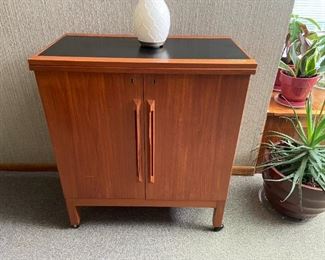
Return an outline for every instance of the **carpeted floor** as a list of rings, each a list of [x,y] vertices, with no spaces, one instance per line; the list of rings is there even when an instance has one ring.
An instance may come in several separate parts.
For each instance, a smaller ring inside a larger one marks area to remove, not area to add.
[[[278,215],[265,207],[259,202],[258,193],[262,183],[260,176],[250,177],[232,177],[230,193],[224,219],[225,227],[220,233],[210,232],[212,209],[143,208],[85,208],[81,211],[82,219],[82,224],[79,229],[71,229],[68,225],[68,219],[57,175],[53,173],[12,173],[0,172],[0,259],[146,259],[290,259],[325,259],[325,214],[307,222],[293,222]]]

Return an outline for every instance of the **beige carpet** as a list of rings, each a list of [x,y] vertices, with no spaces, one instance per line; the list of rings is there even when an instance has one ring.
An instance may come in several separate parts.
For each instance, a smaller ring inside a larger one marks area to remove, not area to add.
[[[258,199],[258,192],[262,183],[260,176],[250,177],[233,177],[224,220],[225,227],[220,233],[210,232],[212,209],[139,208],[86,208],[82,210],[82,224],[78,230],[69,228],[63,199],[57,175],[53,173],[12,173],[0,172],[0,259],[161,259],[325,259],[325,214],[307,222],[294,222],[284,219],[261,205]]]

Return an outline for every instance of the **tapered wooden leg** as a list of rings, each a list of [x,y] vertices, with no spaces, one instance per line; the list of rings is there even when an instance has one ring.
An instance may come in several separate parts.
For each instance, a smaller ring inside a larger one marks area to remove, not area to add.
[[[218,202],[217,206],[214,210],[213,217],[213,230],[215,231],[219,231],[224,228],[223,223],[223,219],[225,204],[225,202]]]
[[[79,227],[80,223],[80,216],[77,208],[73,203],[71,200],[66,200],[66,203],[69,217],[71,226],[74,228],[75,228]]]

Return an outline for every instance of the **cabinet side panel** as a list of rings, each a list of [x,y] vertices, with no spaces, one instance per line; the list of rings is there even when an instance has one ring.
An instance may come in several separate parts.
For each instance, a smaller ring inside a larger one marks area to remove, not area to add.
[[[154,183],[147,183],[147,199],[174,200],[226,200],[231,171],[249,79],[249,76],[175,75],[152,75],[145,78],[145,101],[149,100],[155,104],[154,146]],[[151,163],[149,135],[152,134],[148,130],[150,119],[147,105],[146,116],[146,152],[147,166]]]
[[[72,130],[72,120],[69,108],[69,97],[66,88],[66,73],[40,72],[36,71],[35,74],[41,99],[45,113],[56,160],[59,172],[61,184],[65,198],[71,198],[76,197],[77,193],[76,188],[76,182],[74,174],[75,170],[71,161],[74,151],[73,143],[71,142]]]

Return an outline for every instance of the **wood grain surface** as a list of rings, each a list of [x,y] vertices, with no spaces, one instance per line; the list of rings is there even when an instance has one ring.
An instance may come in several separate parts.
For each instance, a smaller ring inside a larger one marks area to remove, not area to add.
[[[143,87],[143,78],[135,75],[112,75],[81,73],[47,72],[36,72],[37,79],[57,160],[61,180],[66,197],[71,198],[145,198],[144,183],[138,182],[136,134],[136,120],[134,110],[134,98],[142,100]],[[142,168],[143,162],[139,162]],[[142,122],[143,118],[138,119]]]
[[[283,106],[275,102],[274,97],[279,94],[277,92],[273,92],[267,112],[268,116],[291,116],[294,114],[292,108]],[[324,102],[325,98],[325,90],[314,88],[313,89],[311,95],[312,96],[313,106],[313,113],[319,113],[323,102]],[[305,108],[299,108],[301,109],[296,109],[296,113],[299,115],[304,116],[306,115],[306,111]]]
[[[224,76],[166,75],[145,76],[145,83],[144,100],[154,100],[155,104],[155,166],[155,182],[147,185],[146,199],[181,200],[225,200],[231,171],[245,98],[249,77],[245,76],[229,77]],[[147,124],[146,129],[150,128],[149,107],[146,106]],[[146,158],[151,166],[152,157],[150,153]],[[149,137],[146,143],[150,148]],[[150,136],[150,132],[145,135]]]

